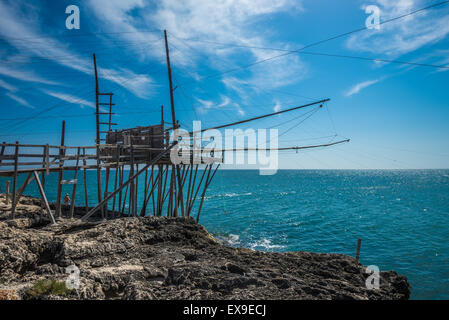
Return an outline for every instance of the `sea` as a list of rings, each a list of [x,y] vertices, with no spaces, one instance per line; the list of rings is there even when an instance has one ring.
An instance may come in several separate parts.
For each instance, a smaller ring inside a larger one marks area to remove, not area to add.
[[[227,245],[271,252],[304,251],[323,253],[337,253],[356,256],[357,239],[361,238],[360,262],[365,265],[375,265],[382,271],[394,270],[407,277],[411,287],[411,299],[449,299],[449,170],[280,170],[274,175],[260,175],[258,170],[218,170],[206,194],[200,220],[210,233]],[[96,205],[96,171],[87,171],[88,205]],[[55,201],[57,174],[52,174],[46,178],[46,192],[50,201]],[[84,205],[84,191],[82,185],[82,174],[80,174],[76,205]],[[37,188],[32,182],[24,194],[39,196]],[[63,185],[63,192],[71,195],[72,185]],[[3,193],[6,178],[0,178],[0,189]],[[139,202],[143,202],[143,194],[139,191]],[[72,178],[70,173],[66,173],[64,179]],[[143,191],[143,178],[138,188]]]

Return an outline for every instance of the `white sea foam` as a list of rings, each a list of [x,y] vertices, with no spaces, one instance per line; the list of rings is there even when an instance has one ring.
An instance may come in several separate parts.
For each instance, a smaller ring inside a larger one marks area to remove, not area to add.
[[[268,250],[281,249],[285,247],[286,246],[272,244],[271,240],[267,239],[263,239],[261,240],[257,240],[253,242],[250,243],[250,247],[251,249]]]

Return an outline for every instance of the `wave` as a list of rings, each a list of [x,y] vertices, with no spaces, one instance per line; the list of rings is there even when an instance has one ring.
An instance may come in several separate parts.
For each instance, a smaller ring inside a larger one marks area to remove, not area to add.
[[[209,199],[218,198],[230,197],[229,198],[241,196],[250,196],[254,193],[250,192],[247,192],[249,193],[232,193],[216,194],[208,196],[205,196],[204,198],[205,200]]]
[[[230,234],[226,236],[221,235],[219,236],[215,236],[215,238],[225,245],[236,247],[244,247],[249,248],[254,250],[269,251],[279,250],[285,248],[285,246],[281,245],[272,244],[271,240],[265,238],[263,239],[251,241],[246,242],[241,240],[239,235],[234,234]]]

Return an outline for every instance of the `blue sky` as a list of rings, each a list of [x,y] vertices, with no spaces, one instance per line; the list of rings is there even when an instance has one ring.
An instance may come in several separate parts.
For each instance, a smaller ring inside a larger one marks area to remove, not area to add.
[[[291,120],[310,110],[298,111],[251,123],[240,128],[258,128],[279,127],[279,146],[311,145],[350,138],[350,143],[329,148],[280,153],[280,168],[392,168],[449,168],[449,146],[448,69],[359,60],[318,55],[331,54],[403,61],[436,65],[449,65],[449,3],[381,26],[380,30],[366,30],[308,48],[307,53],[291,54],[246,68],[237,68],[284,53],[274,49],[295,50],[308,44],[363,27],[368,16],[364,9],[366,5],[377,5],[381,10],[381,22],[440,1],[403,0],[395,1],[299,1],[252,1],[162,0],[157,2],[140,0],[41,1],[10,1],[0,0],[0,140],[9,142],[58,144],[61,120],[67,121],[67,145],[94,145],[95,125],[94,111],[95,103],[92,52],[96,53],[99,67],[101,92],[114,92],[115,118],[121,128],[152,124],[160,121],[160,105],[165,105],[165,119],[170,117],[167,74],[161,28],[168,30],[174,78],[177,117],[185,128],[191,129],[193,119],[200,119],[206,127],[239,120],[327,98],[332,100],[297,127],[300,120]],[[66,30],[66,7],[72,4],[80,7],[80,30]]]

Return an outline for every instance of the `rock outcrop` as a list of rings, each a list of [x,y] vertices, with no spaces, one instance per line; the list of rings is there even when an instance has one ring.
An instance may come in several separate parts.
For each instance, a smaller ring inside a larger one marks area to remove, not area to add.
[[[40,204],[38,199],[23,198],[28,207],[19,207],[19,219],[5,220],[5,213],[0,212],[0,289],[14,290],[21,298],[27,298],[26,292],[37,280],[46,279],[66,280],[66,267],[74,265],[80,269],[80,286],[78,292],[64,298],[71,299],[408,299],[410,290],[407,279],[393,271],[380,273],[380,289],[367,290],[365,283],[368,276],[365,272],[365,268],[351,257],[339,254],[320,254],[304,252],[269,253],[240,248],[228,247],[215,240],[203,227],[190,218],[143,217],[139,218],[121,218],[105,221],[91,221],[84,224],[78,220],[60,220],[57,225],[50,225],[45,218],[38,218],[39,206],[34,212],[31,206]],[[49,296],[41,298],[57,299],[62,297]]]

